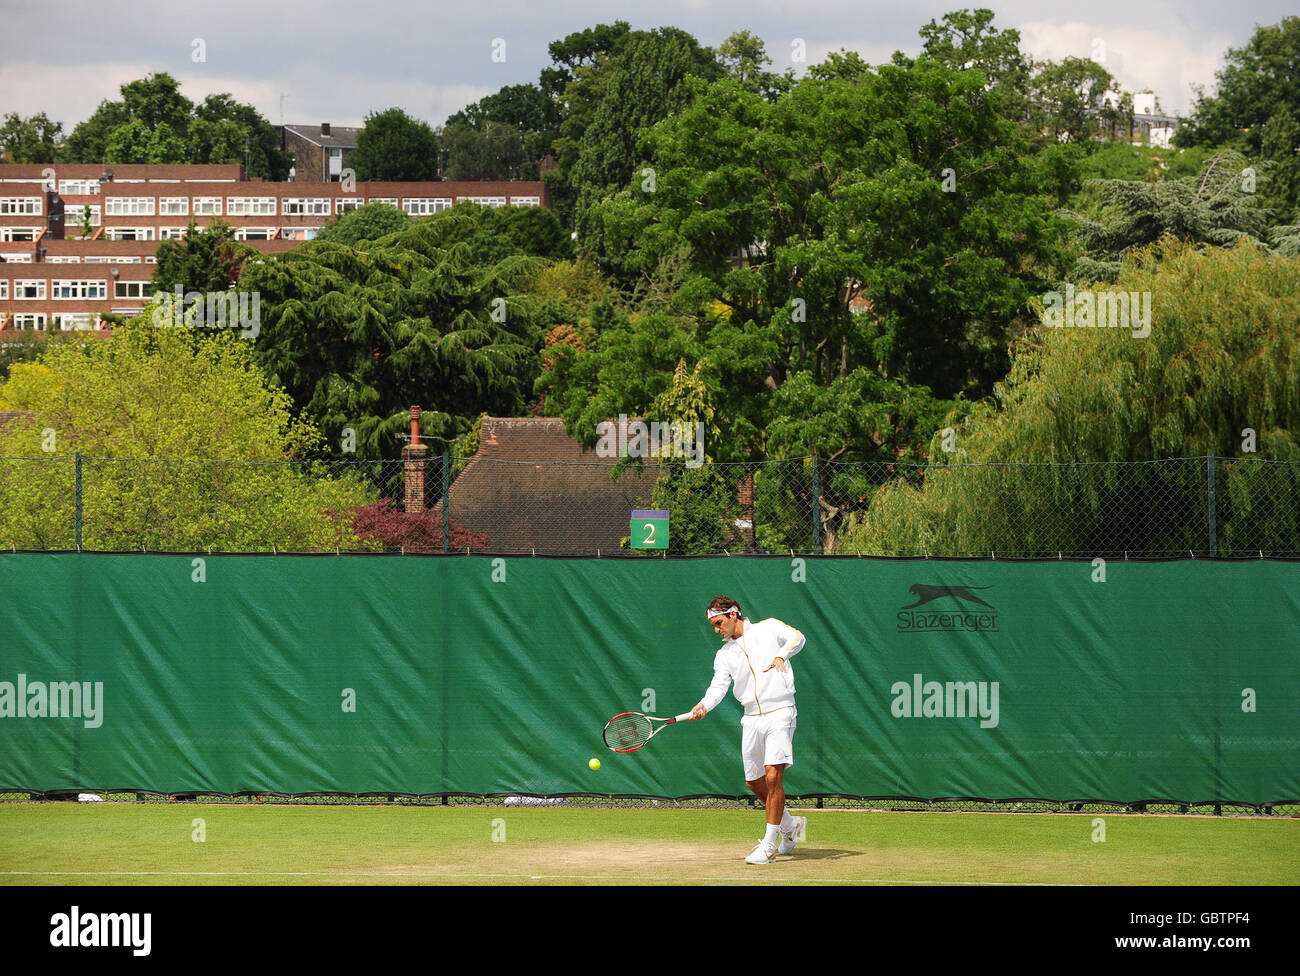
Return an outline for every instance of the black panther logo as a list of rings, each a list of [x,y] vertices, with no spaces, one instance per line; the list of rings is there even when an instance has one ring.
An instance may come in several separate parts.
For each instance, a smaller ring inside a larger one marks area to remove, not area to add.
[[[909,592],[917,597],[917,602],[903,607],[900,609],[911,609],[933,601],[945,596],[976,603],[992,609],[996,609],[990,604],[970,592],[971,589],[987,589],[991,586],[978,587],[929,585],[916,583],[909,588]]]

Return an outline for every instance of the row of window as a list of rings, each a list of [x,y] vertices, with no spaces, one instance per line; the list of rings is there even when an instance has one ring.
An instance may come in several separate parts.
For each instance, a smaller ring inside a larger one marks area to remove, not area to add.
[[[42,197],[0,197],[0,216],[25,215],[39,215],[43,214]]]
[[[65,226],[70,230],[74,230],[85,223],[93,227],[101,226],[101,204],[85,205],[72,205],[66,208],[64,215]]]
[[[67,179],[58,181],[58,191],[61,196],[76,195],[98,195],[100,191],[100,181],[96,179]]]
[[[139,264],[143,263],[152,264],[156,263],[156,257],[135,255],[127,256],[107,256],[51,255],[44,260],[46,264]],[[8,253],[0,252],[0,258],[10,264],[33,264],[32,254],[26,252]]]
[[[115,257],[108,256],[54,255],[50,255],[45,258],[46,264],[129,264],[156,263],[155,259],[151,256],[144,257],[137,255]],[[13,256],[12,263],[32,263],[31,255],[26,253]],[[0,257],[7,257],[1,253]]]
[[[44,331],[49,323],[64,331],[85,330],[99,327],[102,318],[98,313],[79,312],[77,313],[58,313],[48,316],[44,313],[15,313],[6,317],[0,312],[0,319],[3,319],[3,327],[7,329]]]
[[[104,230],[102,239],[110,241],[143,241],[164,240],[182,240],[185,235],[186,228],[182,226],[153,228],[149,227],[111,227]]]
[[[102,207],[107,216],[190,216],[191,197],[127,197],[105,197]],[[225,197],[224,216],[275,216],[277,212],[277,197]],[[332,198],[285,198],[278,202],[279,213],[284,216],[330,216]],[[400,208],[409,215],[417,216],[432,214],[451,207],[453,198],[433,197],[401,198]],[[0,216],[42,215],[41,197],[0,197]],[[360,198],[333,198],[333,212],[338,215],[355,209],[366,202],[385,203],[398,208],[399,198],[371,198],[367,201]],[[193,197],[194,216],[223,216],[223,197]],[[101,204],[71,204],[65,210],[64,219],[71,222],[80,221],[89,206],[92,226],[99,226]],[[464,197],[460,199],[491,207],[504,207],[508,200],[503,196],[490,197]],[[522,207],[540,206],[540,197],[521,196],[512,198],[511,204]]]
[[[107,297],[107,280],[57,280],[50,282],[48,299],[46,280],[13,280],[13,300],[99,300]],[[146,300],[152,298],[156,290],[151,281],[114,281],[113,295],[114,299],[137,299]],[[0,279],[0,300],[9,300],[10,282],[6,279]]]

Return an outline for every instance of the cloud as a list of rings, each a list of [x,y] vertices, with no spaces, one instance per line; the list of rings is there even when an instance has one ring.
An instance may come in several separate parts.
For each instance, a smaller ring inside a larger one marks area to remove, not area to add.
[[[190,99],[227,90],[277,124],[282,92],[286,121],[357,124],[366,113],[397,105],[432,124],[503,85],[532,82],[549,62],[547,43],[596,24],[625,18],[638,30],[673,25],[714,46],[735,30],[748,29],[765,40],[776,71],[790,67],[793,38],[807,41],[807,59],[795,72],[842,48],[858,51],[869,63],[887,63],[896,49],[913,56],[921,49],[918,28],[963,4],[930,0],[908,5],[892,0],[827,0],[792,6],[785,0],[662,0],[650,5],[619,0],[573,0],[551,7],[520,0],[484,0],[452,10],[401,0],[278,0],[275,19],[266,18],[267,0],[132,0],[105,35],[102,4],[87,0],[1,1],[5,8],[0,40],[0,112],[46,113],[70,128],[90,115],[101,100],[117,98],[120,83],[164,70],[181,80]],[[1226,6],[1213,0],[1188,0],[1142,8],[1128,0],[1092,0],[1085,10],[1073,0],[1002,0],[993,23],[999,29],[1019,27],[1023,46],[1038,58],[1089,57],[1094,36],[1107,41],[1108,65],[1126,90],[1154,89],[1167,109],[1189,109],[1191,83],[1211,84],[1225,49],[1248,42],[1253,22],[1274,23],[1294,0],[1247,0]],[[508,42],[508,63],[491,61],[491,41],[499,36]],[[207,61],[198,65],[191,60],[195,38],[204,40]]]
[[[1216,71],[1227,48],[1239,42],[1226,34],[1177,30],[1147,30],[1124,27],[1111,28],[1075,21],[1063,23],[1032,21],[1019,26],[1022,50],[1036,59],[1060,60],[1069,56],[1088,58],[1098,53],[1097,59],[1127,92],[1151,90],[1158,96],[1164,110],[1187,115],[1193,104],[1192,84],[1200,84],[1210,88]]]
[[[204,71],[200,65],[197,70],[169,70],[180,83],[181,94],[198,104],[209,94],[228,93],[238,102],[254,105],[272,125],[280,123],[280,95],[284,93],[284,121],[293,124],[328,122],[359,127],[365,114],[395,106],[436,126],[444,122],[448,115],[497,90],[498,86],[466,83],[438,84],[416,80],[394,80],[375,75],[343,74],[328,65],[308,75],[220,74]],[[25,117],[41,112],[64,124],[64,135],[90,116],[103,100],[119,101],[121,85],[168,68],[151,63],[111,61],[76,65],[51,70],[48,65],[30,62],[10,62],[0,65],[0,90],[5,94],[0,113],[14,112]]]

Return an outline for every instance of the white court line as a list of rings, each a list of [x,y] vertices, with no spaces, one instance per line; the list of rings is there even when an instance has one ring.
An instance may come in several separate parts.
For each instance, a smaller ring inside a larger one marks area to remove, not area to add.
[[[771,873],[729,877],[712,876],[667,878],[663,876],[615,875],[590,876],[566,874],[547,875],[454,873],[428,873],[312,872],[260,872],[134,871],[0,871],[0,876],[53,877],[244,877],[382,878],[391,879],[409,878],[559,880],[567,879],[614,882],[626,881],[715,883],[721,881],[751,882],[768,880],[793,884],[870,884],[936,886],[1004,886],[1081,887],[1078,883],[971,881],[937,881],[882,878],[787,878]]]

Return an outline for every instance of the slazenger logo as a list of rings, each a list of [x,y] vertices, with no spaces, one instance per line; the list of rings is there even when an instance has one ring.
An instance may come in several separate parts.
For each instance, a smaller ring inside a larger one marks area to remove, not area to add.
[[[16,682],[0,681],[0,718],[81,718],[85,728],[98,728],[103,722],[103,682],[54,682],[28,681],[25,674],[19,673]]]
[[[903,606],[897,613],[897,630],[903,633],[934,632],[997,632],[997,611],[994,606],[971,591],[991,589],[991,586],[937,585],[914,583],[909,589],[916,601]],[[929,605],[941,600],[947,601],[935,606]]]
[[[50,945],[56,947],[131,947],[134,956],[148,956],[151,951],[151,913],[81,913],[79,907],[74,904],[69,913],[57,913],[51,916]]]

